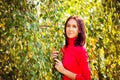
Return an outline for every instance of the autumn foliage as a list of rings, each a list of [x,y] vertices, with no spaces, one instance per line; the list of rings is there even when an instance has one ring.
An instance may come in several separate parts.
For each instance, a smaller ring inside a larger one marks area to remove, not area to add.
[[[85,22],[87,36],[86,45],[87,51],[88,53],[90,66],[91,70],[91,74],[92,80],[119,80],[120,78],[120,1],[118,0],[1,0],[0,3],[0,80],[57,80],[61,80],[62,75],[54,69],[53,64],[54,66],[54,61],[52,61],[50,56],[53,49],[59,50],[64,44],[64,28],[65,20],[71,15],[77,15],[82,16]]]

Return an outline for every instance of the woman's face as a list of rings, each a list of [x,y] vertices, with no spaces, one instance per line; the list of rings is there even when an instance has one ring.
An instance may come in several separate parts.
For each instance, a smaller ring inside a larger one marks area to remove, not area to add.
[[[66,29],[66,34],[68,38],[73,38],[78,36],[78,34],[80,31],[76,21],[77,20],[71,19],[67,22]]]

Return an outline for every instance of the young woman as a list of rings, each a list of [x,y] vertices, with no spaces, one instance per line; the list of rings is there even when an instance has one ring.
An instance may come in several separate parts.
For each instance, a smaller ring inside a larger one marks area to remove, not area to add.
[[[85,32],[85,28],[83,20],[78,16],[70,16],[67,20],[65,24],[65,42],[66,40],[65,47],[64,45],[62,52],[63,54],[62,59],[62,63],[60,60],[56,59],[55,58],[56,64],[55,62],[55,67],[58,71],[64,75],[63,78],[63,80],[90,80],[90,70],[88,62],[88,58],[86,50],[84,47],[84,46],[86,39]],[[55,52],[53,53],[52,57],[56,57],[57,55],[57,54],[53,54],[55,53],[57,52]]]

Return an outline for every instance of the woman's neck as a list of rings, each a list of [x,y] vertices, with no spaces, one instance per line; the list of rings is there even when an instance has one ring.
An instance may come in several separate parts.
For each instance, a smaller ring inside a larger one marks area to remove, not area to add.
[[[68,38],[68,46],[75,46],[75,40],[78,38],[76,37],[72,38]]]

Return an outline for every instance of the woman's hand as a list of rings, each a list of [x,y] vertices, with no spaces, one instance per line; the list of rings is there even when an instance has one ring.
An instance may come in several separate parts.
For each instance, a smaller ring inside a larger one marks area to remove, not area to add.
[[[51,58],[54,60],[57,58],[59,51],[53,51],[51,55]]]
[[[59,72],[63,73],[63,72],[65,69],[61,61],[57,59],[55,59],[56,63],[55,62],[55,67]]]
[[[55,59],[56,62],[55,67],[58,71],[66,76],[72,80],[75,80],[76,76],[76,74],[64,68],[64,67],[61,61],[57,59]]]

